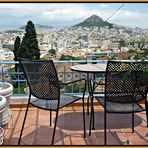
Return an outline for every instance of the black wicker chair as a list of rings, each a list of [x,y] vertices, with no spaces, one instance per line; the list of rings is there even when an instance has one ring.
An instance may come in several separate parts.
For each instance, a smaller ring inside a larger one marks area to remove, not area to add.
[[[51,115],[51,111],[56,111],[56,115],[53,133],[51,145],[55,144],[54,143],[54,140],[56,127],[58,116],[59,109],[60,109],[78,100],[82,99],[83,115],[84,136],[85,137],[86,136],[85,127],[85,119],[84,100],[84,96],[86,85],[86,81],[85,79],[81,79],[71,82],[66,83],[62,83],[58,80],[58,76],[56,70],[56,69],[52,60],[48,61],[32,60],[23,59],[19,59],[19,62],[26,77],[29,87],[29,98],[27,107],[22,127],[18,143],[20,146],[20,143],[25,122],[27,115],[28,109],[30,104],[38,108],[50,111],[50,117]],[[61,94],[60,91],[61,85],[66,85],[75,83],[77,82],[82,82],[84,85],[83,97],[81,98],[75,97],[71,95]],[[31,95],[32,95],[37,98],[33,100],[32,101]],[[51,116],[50,118],[50,124],[51,122]]]
[[[131,113],[132,115],[132,132],[134,132],[134,113],[145,111],[146,111],[147,125],[148,128],[148,103],[147,99],[148,85],[148,75],[146,71],[148,71],[148,62],[126,62],[112,61],[108,61],[105,78],[105,92],[104,97],[94,97],[94,89],[96,87],[97,83],[92,83],[93,81],[94,80],[90,80],[92,85],[91,86],[91,96],[92,94],[91,103],[91,109],[90,126],[89,135],[91,135],[91,125],[94,117],[93,100],[95,98],[104,108],[104,135],[105,145],[107,144],[106,135],[106,131],[107,127],[106,126],[107,122],[106,117],[107,119],[107,113],[117,113],[122,114]],[[142,101],[143,99],[145,103],[145,107],[142,107],[139,102]]]

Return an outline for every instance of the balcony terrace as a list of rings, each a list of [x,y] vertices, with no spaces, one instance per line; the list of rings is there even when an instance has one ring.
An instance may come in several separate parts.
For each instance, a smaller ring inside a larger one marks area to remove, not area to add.
[[[55,138],[55,145],[104,145],[104,130],[103,109],[100,107],[95,109],[95,119],[96,117],[95,126],[96,131],[93,131],[91,136],[88,135],[89,123],[89,117],[90,116],[86,115],[86,124],[87,134],[86,138],[83,138],[82,114],[81,107],[77,105],[78,106],[73,106],[65,108],[59,112],[59,119],[57,124],[57,128]],[[108,121],[108,130],[107,135],[108,145],[148,145],[148,131],[146,127],[146,122],[145,113],[139,113],[135,115],[135,132],[131,134],[131,115],[126,115],[122,116],[114,114],[109,114]],[[53,130],[53,126],[49,127],[49,112],[41,110],[31,107],[29,111],[24,130],[22,140],[22,145],[50,145]],[[12,118],[9,122],[7,127],[5,127],[5,136],[4,145],[17,145],[20,132],[26,108],[14,107],[16,108],[11,108]],[[53,112],[53,123],[55,115]]]
[[[80,102],[73,105],[63,108],[61,111],[60,109],[54,145],[104,145],[104,111],[102,107],[95,101],[95,130],[92,130],[92,134],[93,135],[89,136],[89,129],[90,115],[86,115],[86,127],[87,135],[85,139],[83,136],[82,111],[82,107],[80,106]],[[14,70],[14,66],[18,62],[0,62],[0,82],[7,82],[11,83],[15,87],[13,95],[11,97],[10,103],[11,117],[7,125],[3,127],[5,131],[4,136],[4,140],[3,145],[17,145],[23,121],[26,108],[26,103],[28,99],[27,83],[23,75],[19,70],[16,73]],[[107,140],[108,145],[148,145],[148,128],[146,128],[146,118],[145,111],[141,113],[135,113],[135,131],[136,132],[132,133],[131,126],[131,115],[129,114],[120,116],[120,114],[108,114],[107,123]],[[21,145],[50,145],[52,136],[53,126],[55,119],[55,114],[53,111],[52,126],[49,126],[49,112],[39,109],[30,106],[28,115],[26,121],[21,142]],[[55,63],[58,73],[59,79],[64,82],[78,79],[79,78],[86,77],[86,74],[78,73],[70,70],[71,65],[87,63],[92,63],[93,61],[89,60],[87,61],[56,61]],[[82,93],[81,85],[76,86],[72,86],[71,88],[63,88],[63,93],[69,93],[78,95]],[[95,62],[99,62],[103,63],[104,61],[96,60]]]

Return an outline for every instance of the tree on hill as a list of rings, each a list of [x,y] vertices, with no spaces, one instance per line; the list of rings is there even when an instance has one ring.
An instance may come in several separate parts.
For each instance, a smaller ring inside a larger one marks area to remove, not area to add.
[[[21,58],[34,59],[40,59],[40,50],[39,52],[37,37],[35,28],[33,23],[31,22],[33,21],[28,21],[27,25],[25,30],[26,32],[23,38],[21,45],[21,51],[19,55]]]
[[[18,61],[17,60],[17,57],[19,57],[20,50],[21,40],[19,36],[17,36],[14,43],[14,48],[13,53],[14,51],[14,57],[15,55],[14,60]]]
[[[121,48],[124,47],[126,47],[126,43],[124,39],[121,38],[119,41],[119,48],[121,53]]]
[[[21,40],[19,36],[17,36],[14,43],[14,51],[13,49],[14,56],[14,60],[17,61],[17,59],[19,56],[20,52]],[[18,71],[18,64],[15,64],[15,71]]]
[[[62,54],[60,60],[79,60],[79,58],[74,57],[70,55],[66,55]]]
[[[48,52],[53,55],[56,55],[57,52],[56,49],[51,48]]]

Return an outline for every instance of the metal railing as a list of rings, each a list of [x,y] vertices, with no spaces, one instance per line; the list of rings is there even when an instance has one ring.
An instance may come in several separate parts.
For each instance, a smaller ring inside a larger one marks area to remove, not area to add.
[[[26,89],[28,85],[26,80],[22,72],[17,69],[17,72],[15,69],[15,65],[20,63],[16,62],[18,61],[1,61],[0,64],[0,82],[7,82],[11,83],[14,87],[14,90],[13,95],[28,95],[27,90],[28,89]],[[96,63],[104,63],[108,61],[104,60],[66,60],[64,61],[54,61],[58,74],[59,80],[63,82],[71,81],[84,77],[86,77],[86,75],[85,73],[81,73],[75,72],[70,70],[70,67],[77,64],[91,63],[95,62]],[[77,89],[77,93],[81,93],[82,91],[81,85],[74,86],[72,85],[70,89],[70,92],[66,92],[67,90],[67,88],[63,88],[63,91],[67,93],[75,93],[75,88],[73,87],[78,87]]]

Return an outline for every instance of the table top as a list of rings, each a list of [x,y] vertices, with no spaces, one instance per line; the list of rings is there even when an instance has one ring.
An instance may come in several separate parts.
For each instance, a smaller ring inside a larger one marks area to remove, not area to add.
[[[104,73],[106,70],[107,63],[99,63],[95,64],[85,64],[75,65],[71,67],[71,70],[79,72],[90,73],[96,73],[97,72],[102,73],[100,72]]]

